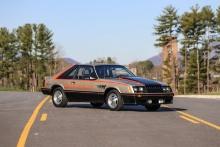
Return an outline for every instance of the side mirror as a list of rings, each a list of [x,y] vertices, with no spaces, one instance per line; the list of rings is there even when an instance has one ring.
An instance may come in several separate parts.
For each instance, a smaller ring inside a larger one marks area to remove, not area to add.
[[[88,75],[84,75],[82,78],[82,79],[87,80],[96,80],[98,78],[96,76]]]
[[[96,80],[97,78],[98,77],[90,76],[89,79],[92,80]]]

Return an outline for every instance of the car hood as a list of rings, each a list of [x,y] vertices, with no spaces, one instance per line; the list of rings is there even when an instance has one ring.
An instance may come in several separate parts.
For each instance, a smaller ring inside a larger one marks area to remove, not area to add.
[[[161,82],[157,81],[144,78],[140,77],[123,77],[118,80],[123,81],[128,81],[132,83],[136,82],[134,83],[140,83],[146,86],[167,86],[167,85]]]

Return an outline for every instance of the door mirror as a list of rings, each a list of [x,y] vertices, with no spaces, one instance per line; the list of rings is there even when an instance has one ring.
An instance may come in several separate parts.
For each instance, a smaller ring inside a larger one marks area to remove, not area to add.
[[[94,73],[96,72],[92,72],[90,75],[90,80],[96,80],[97,78],[96,74]]]
[[[90,76],[89,79],[92,80],[96,80],[98,78],[94,76]]]
[[[83,75],[81,79],[86,80],[96,80],[98,78],[94,76],[84,75],[84,77]]]

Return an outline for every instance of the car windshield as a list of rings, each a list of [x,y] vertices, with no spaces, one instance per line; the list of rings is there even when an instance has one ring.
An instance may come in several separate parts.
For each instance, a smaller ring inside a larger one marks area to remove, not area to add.
[[[128,77],[131,77],[136,76],[134,74],[125,67],[120,65],[97,65],[96,64],[95,69],[99,78],[105,79],[112,78]]]

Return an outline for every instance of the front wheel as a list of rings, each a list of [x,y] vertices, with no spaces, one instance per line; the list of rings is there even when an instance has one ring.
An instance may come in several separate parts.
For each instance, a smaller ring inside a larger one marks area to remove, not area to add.
[[[57,87],[59,88],[55,88],[53,91],[53,94],[52,99],[54,106],[59,107],[65,107],[67,105],[68,101],[66,96],[65,93],[64,93],[62,88],[61,87]]]
[[[159,109],[160,108],[160,104],[154,104],[150,105],[145,105],[145,108],[149,111],[155,111]]]
[[[120,94],[117,90],[111,90],[111,92],[110,90],[106,96],[106,102],[108,106],[110,109],[110,110],[117,111],[121,109],[123,105],[123,100]]]

